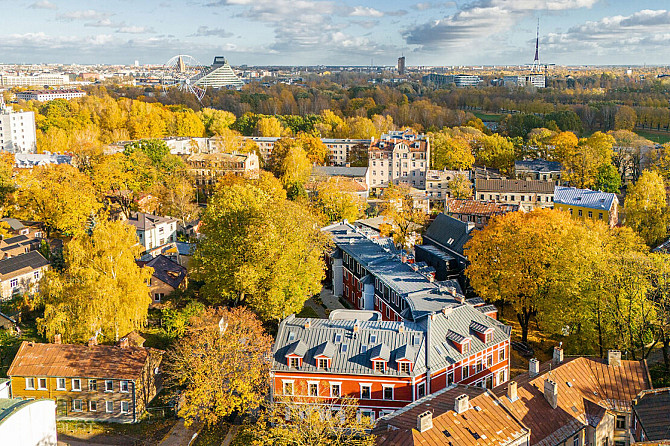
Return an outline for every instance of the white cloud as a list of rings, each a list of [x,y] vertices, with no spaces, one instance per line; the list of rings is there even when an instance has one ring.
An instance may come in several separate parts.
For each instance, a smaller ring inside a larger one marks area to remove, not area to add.
[[[368,7],[355,6],[349,15],[353,17],[374,17],[378,18],[384,16],[384,13],[376,9]]]
[[[39,9],[54,10],[58,9],[58,6],[51,2],[47,0],[43,0],[35,2],[30,5],[29,4],[29,8],[34,9]]]
[[[229,32],[222,28],[210,28],[207,26],[200,26],[195,33],[188,36],[191,37],[217,37],[226,38],[231,37],[235,34]]]
[[[107,12],[103,12],[90,9],[86,10],[73,11],[61,14],[58,17],[59,20],[64,21],[87,20],[101,20],[109,17],[113,15],[113,14]]]

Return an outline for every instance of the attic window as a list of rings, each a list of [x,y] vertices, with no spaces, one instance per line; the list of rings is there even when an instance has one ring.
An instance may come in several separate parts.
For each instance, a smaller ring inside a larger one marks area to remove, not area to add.
[[[439,347],[441,346],[436,345],[435,348],[439,355],[444,356],[444,354],[441,348]]]
[[[177,278],[179,277],[179,273],[178,273],[174,271],[169,271],[167,272],[168,276],[169,276],[173,278]]]
[[[370,337],[370,344],[375,344],[377,341],[377,335],[375,334],[371,334]]]
[[[367,346],[365,345],[361,345],[361,353],[365,353],[367,350]]]
[[[296,340],[295,339],[295,332],[289,332],[288,339],[290,341]]]
[[[448,244],[452,244],[454,241],[454,239],[453,238],[449,238],[447,242]]]
[[[335,343],[341,343],[342,339],[342,335],[340,334],[336,334],[335,337]]]
[[[342,353],[346,353],[348,349],[348,345],[346,344],[342,344],[341,349]]]
[[[418,346],[420,342],[420,336],[418,335],[414,335],[413,338],[413,345]]]

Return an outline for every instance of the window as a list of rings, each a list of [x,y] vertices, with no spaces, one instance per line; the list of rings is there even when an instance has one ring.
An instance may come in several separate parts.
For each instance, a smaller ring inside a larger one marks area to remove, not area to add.
[[[91,400],[89,402],[89,411],[93,412],[97,411],[97,401]]]
[[[330,391],[331,395],[331,397],[340,397],[341,395],[341,384],[339,383],[331,383]]]
[[[72,379],[72,391],[81,391],[81,380],[77,378],[78,379]]]
[[[371,334],[370,337],[370,344],[375,344],[377,341],[377,335],[375,334]]]
[[[469,353],[470,349],[470,343],[466,341],[462,345],[462,353],[465,354]]]
[[[318,368],[320,369],[324,369],[328,368],[328,359],[324,358],[319,358],[318,361]]]
[[[97,391],[97,381],[94,379],[90,379],[88,382],[88,387],[89,391]]]
[[[493,362],[493,355],[489,355],[488,357],[487,355],[487,365],[488,367],[492,366]]]
[[[573,439],[573,446],[579,446],[579,436],[575,436]]]
[[[10,288],[12,288],[13,289],[18,287],[18,279],[11,279],[10,282]]]
[[[505,358],[505,348],[502,348],[499,352],[499,361],[503,361]]]
[[[479,372],[483,370],[483,365],[482,360],[477,360],[476,365],[476,372]]]
[[[593,218],[593,213],[592,211],[588,211],[588,216],[589,218]]]
[[[425,396],[426,392],[426,390],[425,383],[420,383],[417,388],[417,392],[418,398],[421,398]]]
[[[105,392],[113,392],[114,390],[113,381],[111,380],[106,380],[105,383]]]
[[[371,422],[374,422],[374,412],[370,410],[361,410],[360,414],[362,419],[363,418],[366,417],[370,419]]]
[[[371,397],[371,385],[369,384],[361,384],[360,397],[362,399],[370,399]]]
[[[292,381],[288,382],[288,381],[283,383],[283,394],[286,395],[293,395],[293,383]]]
[[[449,371],[447,375],[447,385],[450,385],[454,383],[454,373],[453,371]]]
[[[374,363],[374,371],[379,372],[384,372],[385,370],[385,365],[384,361],[373,361]]]
[[[114,402],[112,401],[106,401],[106,412],[108,413],[112,413],[113,411],[114,406]]]
[[[38,280],[40,277],[40,272],[39,270],[34,272],[34,280]]]
[[[129,392],[129,382],[126,380],[122,380],[120,383],[120,392],[124,392],[125,393]]]
[[[83,401],[80,399],[76,399],[72,400],[72,410],[76,412],[81,412],[83,407]]]
[[[28,390],[34,390],[35,388],[35,379],[33,378],[25,378],[25,389]]]
[[[603,220],[603,213],[599,213],[599,220]]]
[[[38,390],[47,390],[47,379],[45,378],[38,378]]]
[[[583,212],[582,211],[580,208],[578,211],[578,216],[581,217],[582,217]]]
[[[492,341],[492,333],[486,333],[485,336],[485,343],[488,343]]]
[[[319,392],[318,387],[318,383],[310,382],[308,385],[309,396],[318,396]]]
[[[391,386],[384,386],[383,389],[383,399],[386,400],[393,400],[393,387]]]
[[[299,358],[295,357],[291,357],[290,359],[289,357],[289,366],[293,368],[298,368],[299,366]]]
[[[504,381],[505,383],[505,375],[506,371],[504,370],[503,370],[498,373],[498,385],[503,383]]]
[[[469,367],[468,365],[464,365],[462,368],[462,379],[465,379],[469,377]]]
[[[157,302],[161,302],[162,298],[164,297],[164,293],[155,293],[154,296],[154,301]]]
[[[624,415],[617,415],[616,418],[616,429],[625,429],[626,427],[626,416]]]
[[[57,378],[57,383],[56,390],[66,390],[66,382],[65,378]]]
[[[120,405],[121,407],[121,413],[129,413],[129,402],[125,401],[122,401]]]

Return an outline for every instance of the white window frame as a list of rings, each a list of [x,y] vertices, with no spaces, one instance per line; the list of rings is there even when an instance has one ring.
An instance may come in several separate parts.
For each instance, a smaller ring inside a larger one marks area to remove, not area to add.
[[[299,368],[300,362],[300,358],[298,357],[289,357],[289,367],[295,368]],[[295,360],[295,365],[293,365],[293,363]]]
[[[320,390],[319,381],[315,381],[311,380],[307,382],[307,387],[308,395],[306,396],[314,397],[318,397],[320,394]],[[311,386],[312,386],[315,385],[316,387],[316,394],[312,396],[311,390]]]
[[[398,363],[399,365],[399,372],[404,373],[410,373],[411,367],[410,363],[407,361],[402,361]],[[407,367],[407,371],[403,370],[404,367]]]
[[[120,392],[123,393],[129,393],[129,388],[130,388],[128,380],[124,380],[120,381]],[[124,388],[124,384],[125,386],[125,391]]]
[[[97,380],[95,379],[89,379],[88,382],[88,390],[91,391],[97,391]]]
[[[387,401],[391,401],[395,400],[394,389],[394,385],[390,384],[382,384],[383,391],[382,394],[382,399]],[[391,398],[389,399],[386,398],[386,389],[390,389],[389,388],[391,389]]]
[[[81,379],[79,378],[73,378],[71,381],[71,391],[76,391],[80,392],[82,390],[81,385]]]
[[[73,399],[72,402],[72,411],[75,412],[83,412],[83,400],[79,399]],[[78,409],[76,408],[77,404],[77,402],[79,407]]]
[[[56,390],[66,390],[66,378],[57,378]],[[61,385],[62,382],[62,387]]]
[[[290,396],[294,396],[295,393],[294,380],[282,380],[282,394],[285,395]],[[292,392],[288,393],[285,392],[287,383],[291,385],[291,391]]]
[[[372,383],[359,383],[359,391],[360,399],[372,399]],[[369,394],[368,398],[364,398],[363,395],[363,388],[366,387],[369,389]]]
[[[114,384],[113,380],[105,380],[105,392],[110,393],[114,392]],[[111,389],[109,388],[110,383],[111,385]]]
[[[35,378],[31,377],[26,377],[25,380],[25,389],[28,390],[35,390]]]
[[[95,400],[89,400],[89,411],[92,412],[97,412],[97,403],[99,403]]]
[[[340,382],[330,382],[330,397],[335,398],[340,398],[342,395],[342,383]],[[333,390],[334,386],[338,388],[338,395],[334,395]]]
[[[48,390],[48,379],[46,378],[39,378],[38,376],[37,381],[37,386],[38,386],[37,390]],[[44,386],[42,386],[42,379],[44,382]]]
[[[108,413],[113,413],[114,403],[113,401],[105,401],[105,412]],[[110,409],[110,405],[111,403],[111,407]]]
[[[125,414],[131,413],[130,412],[130,403],[127,401],[121,401],[120,404],[120,413]],[[126,409],[124,411],[124,405],[126,405]]]

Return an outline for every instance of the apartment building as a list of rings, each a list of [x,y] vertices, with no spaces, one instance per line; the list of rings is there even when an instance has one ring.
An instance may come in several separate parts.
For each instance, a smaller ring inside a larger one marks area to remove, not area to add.
[[[86,96],[86,92],[75,89],[51,89],[47,90],[29,90],[18,92],[16,94],[17,99],[28,101],[33,100],[43,102],[58,99],[63,99],[68,100]]]
[[[426,189],[426,178],[430,163],[430,142],[428,136],[415,134],[410,130],[394,131],[382,135],[380,139],[371,141],[368,153],[368,166],[371,171],[370,177],[372,189],[378,192],[390,184],[402,184],[420,189]]]
[[[56,417],[61,420],[79,420],[133,423],[139,420],[147,405],[160,389],[161,384],[159,375],[162,352],[154,349],[131,346],[128,337],[121,339],[117,346],[97,345],[93,339],[86,345],[63,344],[57,343],[48,344],[23,341],[7,373],[11,381],[13,398],[32,399],[48,398],[56,401]]]
[[[144,246],[145,250],[150,250],[176,241],[176,233],[178,220],[171,217],[165,217],[139,212],[135,212],[125,221],[135,227],[139,243]]]
[[[548,161],[541,159],[537,159],[533,160],[529,160],[515,161],[515,177],[520,180],[533,180],[554,181],[556,185],[560,184],[562,176],[562,164],[558,162]]]
[[[34,111],[14,111],[13,108],[5,106],[4,101],[0,97],[0,151],[15,153],[30,153],[36,151],[36,132]]]
[[[426,183],[425,187],[426,195],[431,202],[441,202],[446,198],[451,197],[452,193],[449,186],[450,182],[459,177],[463,177],[466,181],[471,181],[471,171],[443,170],[428,170],[426,173]]]
[[[186,163],[188,167],[188,172],[194,180],[196,188],[201,193],[208,195],[212,195],[219,178],[227,174],[233,174],[253,178],[258,178],[260,168],[258,156],[254,153],[247,153],[245,154],[234,152],[232,153],[201,153],[189,155],[186,159]]]
[[[24,293],[36,293],[39,282],[49,266],[49,261],[42,256],[39,251],[31,251],[0,260],[0,300],[9,300],[16,295]]]
[[[483,201],[490,201],[518,206],[525,211],[530,211],[536,208],[551,208],[554,204],[554,182],[550,181],[536,180],[494,179],[481,179],[477,178],[475,181],[474,193],[475,199]]]
[[[596,220],[607,222],[610,227],[614,227],[618,222],[618,206],[619,202],[616,194],[599,191],[594,191],[587,189],[580,189],[569,187],[556,186],[554,193],[554,208],[568,212],[575,218]]]
[[[52,86],[56,86],[65,85],[70,83],[69,75],[65,74],[43,73],[32,75],[22,75],[0,74],[0,85],[13,87],[20,86],[18,87]]]
[[[345,166],[351,162],[351,154],[356,148],[366,153],[371,142],[370,139],[325,138],[320,139],[328,149],[328,154],[327,163],[331,166]],[[276,142],[281,137],[244,136],[245,139],[253,141],[258,145],[261,156],[264,160],[270,159]]]

